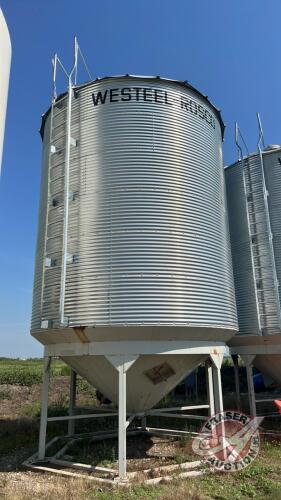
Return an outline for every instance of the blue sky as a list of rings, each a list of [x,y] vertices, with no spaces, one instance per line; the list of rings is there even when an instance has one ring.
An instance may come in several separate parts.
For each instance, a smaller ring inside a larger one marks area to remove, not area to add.
[[[227,127],[224,147],[225,163],[231,162],[237,157],[233,139],[233,123],[238,120],[250,150],[255,150],[257,139],[256,110],[260,111],[265,132],[265,140],[269,143],[281,143],[280,119],[281,103],[280,90],[281,0],[120,0],[116,2],[112,0],[0,0],[11,33],[13,54],[2,176],[0,183],[0,279],[1,355],[26,357],[42,355],[42,347],[29,336],[40,177],[41,143],[38,132],[41,114],[49,107],[51,88],[51,57],[57,50],[66,66],[70,66],[73,35],[78,34],[79,42],[94,77],[126,73],[146,75],[158,75],[189,81],[208,96],[221,110]]]

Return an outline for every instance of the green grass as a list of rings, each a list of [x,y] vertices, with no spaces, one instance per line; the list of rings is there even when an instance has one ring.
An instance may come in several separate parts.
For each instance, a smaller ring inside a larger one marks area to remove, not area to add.
[[[4,390],[0,390],[0,401],[3,400],[7,399],[11,399],[11,395],[9,390],[3,389]]]
[[[34,384],[38,384],[42,382],[43,359],[37,359],[24,360],[16,359],[10,359],[0,358],[0,384],[6,384],[26,386],[30,386]],[[51,367],[51,376],[62,376],[69,375],[71,369],[59,360],[53,360]]]
[[[116,500],[140,500],[142,499],[157,500],[164,497],[163,496],[168,490],[167,486],[160,485],[156,487],[154,486],[147,487],[143,486],[136,486],[128,490],[126,489],[115,490],[114,493],[108,491],[104,491],[100,492],[94,491],[86,496],[89,498],[94,498],[100,500],[112,500],[113,497]],[[191,497],[184,496],[182,500],[190,498]]]
[[[96,490],[88,493],[86,497],[102,500],[110,500],[113,496],[115,500],[135,500],[139,499],[162,500],[180,500],[184,499],[203,500],[213,499],[220,500],[244,500],[248,499],[265,500],[281,500],[280,466],[277,462],[274,467],[263,464],[268,460],[264,457],[239,473],[227,474],[219,473],[208,475],[199,478],[180,481],[175,480],[171,483],[151,487],[141,485],[137,485],[131,488],[123,490],[108,491],[97,492]]]
[[[190,481],[191,485],[197,486],[197,492],[201,494],[200,498],[233,499],[243,499],[254,498],[258,500],[271,499],[281,500],[281,480],[280,469],[281,447],[280,443],[264,441],[262,446],[260,455],[252,465],[237,473],[220,473],[213,475],[209,475],[200,479]]]
[[[23,418],[16,421],[1,421],[1,428],[0,451],[0,457],[4,457],[4,456],[9,454],[14,453],[19,449],[25,447],[28,449],[36,445],[38,439],[38,435],[39,425],[36,423],[26,418],[27,419]]]
[[[262,444],[261,453],[254,463],[240,472],[230,473],[213,473],[199,478],[180,481],[175,478],[171,483],[154,486],[135,485],[125,490],[114,490],[114,500],[120,500],[151,499],[172,500],[191,499],[196,500],[210,499],[223,500],[242,500],[246,499],[269,500],[281,500],[281,476],[280,472],[281,450],[281,442],[264,440]],[[109,442],[97,444],[95,453],[96,463],[107,466],[112,466],[112,461],[117,460],[113,445]],[[78,454],[80,460],[91,464],[91,446],[85,442],[77,442],[68,452],[76,458]],[[103,500],[111,500],[113,492],[106,489],[100,493],[96,489],[86,495],[88,497]]]
[[[118,452],[116,449],[115,442],[112,440],[106,440],[95,443],[95,446],[86,439],[73,444],[68,450],[69,454],[74,456],[76,460],[82,463],[91,463],[92,465],[107,466],[111,466],[117,460]],[[93,447],[95,451],[93,456]]]

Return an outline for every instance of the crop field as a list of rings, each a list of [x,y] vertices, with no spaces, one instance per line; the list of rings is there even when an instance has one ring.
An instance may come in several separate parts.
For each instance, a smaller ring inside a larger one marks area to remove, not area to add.
[[[15,359],[0,358],[0,385],[7,384],[25,386],[29,386],[41,383],[42,379],[42,365],[43,367],[42,359],[21,360]],[[70,374],[69,368],[61,360],[56,360],[52,362],[51,375],[54,376],[61,376]]]
[[[22,467],[22,462],[36,451],[39,427],[42,360],[14,360],[0,359],[0,497],[10,500],[44,499],[48,500],[59,499],[98,499],[102,500],[151,499],[173,500],[192,499],[240,499],[255,498],[260,500],[269,499],[281,499],[281,440],[275,435],[264,436],[259,456],[253,464],[239,473],[223,473],[209,474],[195,479],[175,480],[171,483],[148,486],[136,485],[130,488],[112,490],[108,487],[97,485],[86,479],[64,478],[47,474],[31,472]],[[61,361],[55,360],[52,365],[49,407],[49,415],[67,414],[68,404],[69,368]],[[77,396],[77,404],[83,406],[97,405],[95,390],[78,377]],[[105,463],[116,463],[117,452],[116,443],[109,445],[102,443],[96,450],[95,463],[101,465]],[[52,422],[48,427],[48,439],[56,435],[66,434],[66,423]],[[76,458],[87,461],[92,459],[88,446],[76,446]],[[92,428],[92,423],[85,421],[79,425],[78,431]],[[100,427],[117,425],[113,417],[111,422],[99,422]],[[180,455],[189,454],[183,446],[176,460],[182,460]],[[278,428],[279,424],[275,422],[273,425]]]

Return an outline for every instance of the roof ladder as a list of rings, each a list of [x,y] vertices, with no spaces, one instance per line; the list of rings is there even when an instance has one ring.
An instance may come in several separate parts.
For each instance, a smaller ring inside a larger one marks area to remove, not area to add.
[[[67,326],[70,320],[65,315],[66,272],[67,268],[67,264],[76,262],[76,255],[70,256],[68,252],[68,236],[69,214],[69,202],[75,199],[74,193],[71,193],[69,188],[70,174],[70,162],[71,148],[78,145],[77,141],[71,135],[72,102],[74,95],[74,89],[77,84],[78,62],[78,57],[80,56],[85,69],[91,81],[92,77],[78,43],[76,35],[74,38],[74,64],[69,74],[56,53],[52,61],[53,71],[52,87],[53,85],[50,119],[50,143],[48,167],[48,191],[46,205],[46,220],[44,246],[44,253],[41,290],[41,327],[46,328],[50,326],[50,320],[43,318],[44,300],[45,278],[46,269],[56,264],[47,256],[47,248],[49,219],[50,197],[50,174],[52,167],[52,155],[61,151],[57,150],[53,133],[54,109],[56,105],[57,93],[56,85],[57,71],[59,65],[67,78],[68,84],[66,116],[66,122],[65,145],[64,149],[65,153],[64,166],[64,208],[63,223],[62,246],[61,274],[60,283],[60,293],[59,310],[60,326]]]
[[[279,284],[277,276],[275,260],[273,242],[268,204],[268,198],[269,194],[266,185],[264,171],[263,155],[262,151],[261,146],[265,147],[263,131],[260,116],[257,112],[257,118],[258,122],[259,132],[258,148],[260,160],[260,167],[262,183],[263,196],[265,217],[269,249],[270,265],[271,270],[272,274],[274,296],[276,304],[276,308],[277,320],[279,328],[281,330],[281,312],[280,303],[279,288]]]
[[[242,163],[243,180],[250,247],[257,316],[259,333],[262,335],[265,330],[275,329],[267,326],[267,320],[269,316],[276,319],[280,329],[281,325],[281,320],[279,294],[272,239],[272,236],[268,206],[268,192],[266,188],[264,173],[263,156],[261,148],[261,142],[263,142],[263,135],[259,115],[258,116],[259,129],[260,133],[258,143],[259,161],[252,160],[252,162],[248,151],[246,157],[243,158],[242,149],[239,143],[239,134],[245,144],[237,124],[236,125],[236,143],[239,153],[239,159]],[[270,304],[275,305],[273,314],[266,311],[266,305],[270,302],[264,298],[264,293],[273,291],[274,299]],[[266,228],[261,232],[257,229],[261,225]],[[269,257],[269,263],[264,264],[263,259]],[[265,253],[261,252],[261,246],[266,246]]]
[[[61,326],[67,326],[70,319],[65,316],[65,306],[66,272],[68,257],[68,239],[69,205],[69,199],[70,195],[69,186],[70,154],[71,147],[75,142],[71,136],[71,121],[72,107],[73,87],[71,77],[74,67],[69,76],[67,103],[66,137],[64,178],[64,207],[63,230],[62,255],[61,270],[60,299],[60,322]]]
[[[54,109],[56,97],[55,88],[55,83],[58,59],[56,53],[52,61],[53,67],[53,92],[50,115],[50,137],[48,157],[48,170],[47,177],[48,175],[47,184],[48,188],[46,200],[46,217],[45,228],[43,258],[41,286],[41,299],[40,303],[41,309],[41,328],[48,328],[50,325],[50,320],[44,318],[44,295],[46,272],[47,268],[51,266],[51,260],[47,256],[47,245],[48,235],[49,219],[50,197],[50,175],[52,164],[51,160],[52,156],[56,151],[56,149],[53,143],[53,127]]]

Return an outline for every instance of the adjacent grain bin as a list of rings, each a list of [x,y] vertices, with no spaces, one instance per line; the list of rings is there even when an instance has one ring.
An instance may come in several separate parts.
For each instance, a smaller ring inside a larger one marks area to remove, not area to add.
[[[232,339],[230,343],[236,351],[245,356],[250,356],[249,362],[281,384],[281,320],[280,309],[281,253],[281,146],[271,145],[266,148],[243,158],[229,167],[225,170],[232,253],[239,326],[239,335]]]
[[[126,427],[126,411],[137,412],[149,409],[201,362],[210,357],[221,360],[215,365],[218,375],[225,343],[237,331],[236,314],[227,220],[221,144],[224,128],[220,113],[207,98],[187,83],[162,78],[125,75],[101,78],[81,86],[70,85],[68,92],[57,97],[42,120],[43,158],[41,196],[34,290],[32,335],[45,345],[45,357],[59,355],[76,371],[114,402],[119,402],[119,437]],[[220,380],[216,380],[217,410],[222,404]],[[43,443],[39,456],[45,456]]]
[[[0,52],[1,56],[0,69],[0,174],[1,172],[1,167],[3,147],[5,124],[6,113],[8,92],[11,58],[11,43],[8,29],[3,14],[1,7],[0,9]]]

